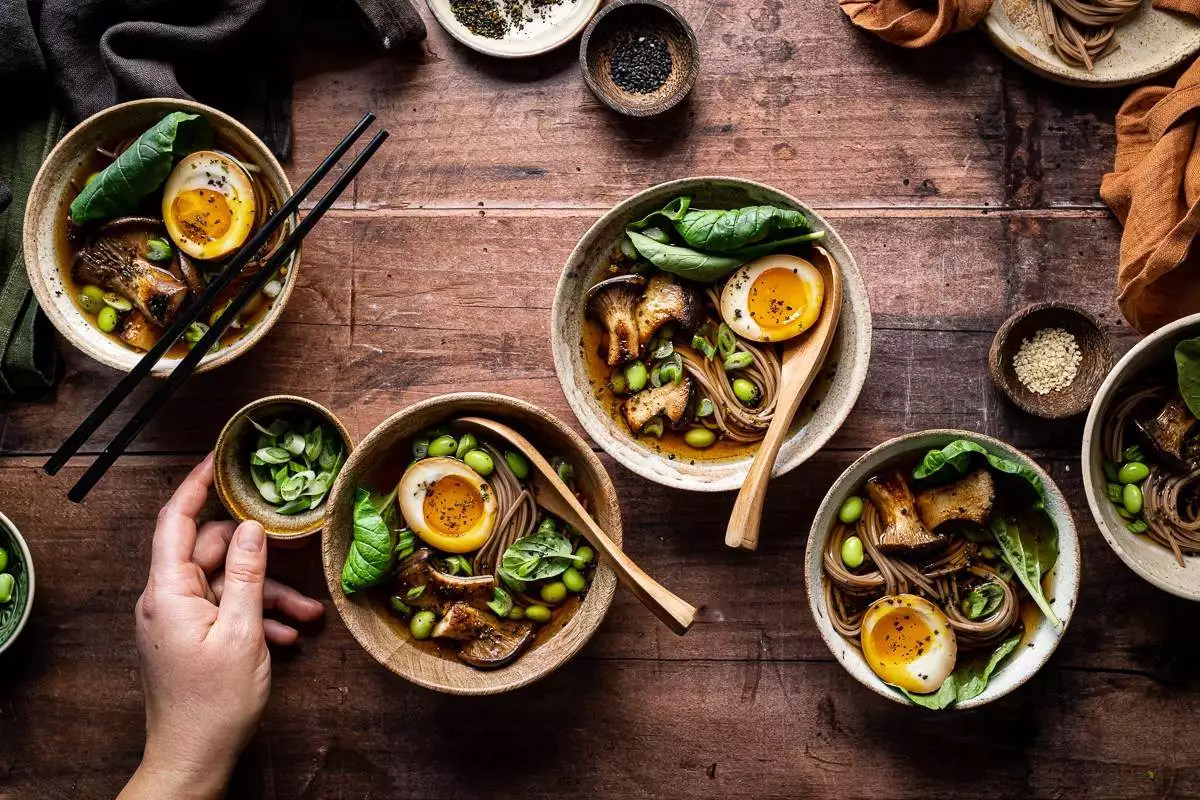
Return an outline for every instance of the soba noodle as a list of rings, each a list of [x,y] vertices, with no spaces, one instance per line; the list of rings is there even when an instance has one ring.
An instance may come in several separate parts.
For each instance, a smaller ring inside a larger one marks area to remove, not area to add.
[[[1038,17],[1044,34],[1059,57],[1070,65],[1092,70],[1095,62],[1113,49],[1112,41],[1117,23],[1139,8],[1141,0],[1037,0]]]
[[[521,483],[508,465],[502,453],[489,444],[485,443],[481,446],[492,458],[495,468],[491,478],[491,484],[497,500],[498,522],[486,543],[476,552],[472,565],[475,575],[492,574],[500,582],[499,570],[502,555],[516,540],[532,533],[538,523],[538,509],[533,494]]]

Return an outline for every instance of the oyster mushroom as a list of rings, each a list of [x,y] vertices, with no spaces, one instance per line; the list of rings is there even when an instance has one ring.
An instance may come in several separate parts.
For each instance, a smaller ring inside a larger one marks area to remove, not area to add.
[[[648,282],[636,307],[635,314],[639,347],[645,347],[663,325],[673,321],[683,330],[692,331],[704,321],[704,309],[699,294],[693,286],[681,281],[671,274],[661,272],[654,275]]]
[[[593,286],[588,292],[586,304],[586,314],[601,324],[605,329],[607,336],[605,360],[609,366],[616,366],[636,358],[640,349],[638,324],[636,318],[636,310],[641,299],[641,292],[646,280],[639,275],[625,275],[608,279]]]
[[[893,469],[867,481],[866,490],[872,502],[882,515],[883,528],[876,544],[881,551],[889,552],[921,549],[942,542],[944,538],[930,532],[923,523],[916,510],[914,497],[902,472],[898,469]]]
[[[155,325],[166,326],[175,317],[188,293],[188,285],[169,271],[153,264],[146,256],[148,240],[163,236],[165,230],[159,221],[150,218],[126,217],[109,222],[96,230],[78,254],[73,265],[73,275],[77,282],[95,284],[126,297],[147,320]]]
[[[468,577],[453,576],[438,570],[433,562],[432,550],[422,547],[402,561],[398,566],[397,579],[403,590],[424,586],[424,590],[415,598],[406,599],[409,605],[442,613],[453,604],[461,603],[483,610],[493,598],[495,579],[491,575]]]
[[[462,641],[458,654],[459,659],[474,667],[485,669],[498,668],[512,661],[534,638],[533,625],[526,621],[503,620],[491,613],[474,608],[464,603],[455,603],[448,607],[444,615],[433,628],[432,637]]]
[[[918,516],[928,530],[932,531],[942,524],[952,520],[968,521],[980,525],[986,524],[994,503],[995,495],[994,481],[989,471],[981,468],[954,482],[916,493],[915,500]]]
[[[630,429],[638,433],[654,418],[661,415],[673,426],[682,419],[691,398],[693,382],[690,376],[684,375],[678,383],[669,383],[659,387],[646,389],[631,396],[623,403],[622,410]]]
[[[1197,421],[1180,397],[1176,395],[1168,399],[1155,416],[1137,420],[1135,424],[1159,453],[1176,466],[1189,470],[1200,461],[1200,456],[1194,446],[1189,446],[1189,438],[1196,425]]]

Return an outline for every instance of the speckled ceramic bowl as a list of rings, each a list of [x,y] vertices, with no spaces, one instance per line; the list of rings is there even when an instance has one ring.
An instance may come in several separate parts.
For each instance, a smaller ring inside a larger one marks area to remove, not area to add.
[[[571,254],[558,283],[552,311],[552,348],[556,371],[565,396],[584,429],[606,452],[631,471],[664,485],[692,491],[724,491],[738,489],[745,480],[753,455],[730,459],[673,460],[651,450],[630,433],[626,425],[613,419],[596,399],[581,349],[586,292],[601,276],[610,255],[630,221],[641,218],[679,195],[691,195],[696,208],[732,208],[756,204],[769,204],[798,209],[806,215],[814,228],[827,232],[821,243],[843,272],[843,299],[839,325],[822,372],[798,415],[800,421],[781,448],[773,473],[775,477],[796,468],[819,450],[841,426],[855,404],[866,377],[871,349],[872,325],[867,291],[852,253],[835,229],[810,207],[786,193],[760,183],[732,177],[695,177],[659,184],[624,201],[602,216],[584,235]]]
[[[35,592],[35,575],[32,557],[25,541],[13,523],[4,514],[0,513],[0,547],[4,548],[8,555],[8,562],[5,571],[13,575],[16,582],[16,586],[13,598],[8,605],[0,606],[0,653],[4,652],[17,640],[27,623],[32,609]]]
[[[1101,385],[1090,408],[1083,435],[1082,458],[1085,491],[1091,513],[1107,543],[1122,560],[1140,576],[1158,588],[1189,600],[1200,601],[1200,556],[1186,556],[1182,568],[1168,549],[1143,536],[1130,533],[1107,496],[1107,480],[1103,472],[1104,450],[1102,442],[1103,424],[1115,402],[1131,379],[1159,364],[1170,363],[1175,345],[1181,340],[1200,336],[1200,313],[1168,324],[1134,346],[1115,366]]]
[[[967,439],[983,446],[990,452],[1016,462],[1034,471],[1044,484],[1046,498],[1046,509],[1058,532],[1059,555],[1055,565],[1042,581],[1055,614],[1062,620],[1063,628],[1057,631],[1044,617],[1030,636],[995,670],[983,694],[949,708],[963,710],[983,705],[1006,695],[1024,683],[1043,666],[1057,647],[1075,610],[1080,578],[1080,554],[1078,537],[1067,501],[1049,475],[1028,456],[1002,441],[976,433],[958,430],[929,430],[892,439],[876,447],[855,461],[837,480],[826,495],[813,521],[805,553],[805,578],[809,604],[820,633],[835,657],[852,676],[869,689],[890,700],[907,705],[911,704],[899,691],[883,682],[866,663],[860,649],[849,642],[833,627],[826,609],[823,552],[828,537],[837,523],[837,514],[843,502],[857,491],[868,478],[897,463],[918,461],[931,449],[943,447],[955,439]]]
[[[39,170],[30,192],[23,223],[24,257],[29,280],[39,304],[59,333],[87,356],[119,371],[129,371],[144,355],[107,336],[83,315],[64,285],[62,271],[69,260],[66,232],[67,210],[75,193],[70,184],[96,147],[111,143],[114,138],[140,134],[171,112],[179,110],[206,116],[216,130],[261,169],[261,175],[279,198],[289,197],[293,191],[282,167],[262,141],[238,121],[223,112],[195,102],[175,99],[146,99],[117,105],[91,116],[75,127],[57,144]],[[205,356],[197,367],[198,373],[226,364],[244,354],[266,335],[282,314],[298,278],[299,248],[289,262],[282,290],[262,319],[234,343]],[[162,376],[171,373],[179,359],[164,357],[155,365],[152,374]]]
[[[301,397],[286,395],[274,395],[259,399],[245,406],[233,415],[219,434],[214,454],[214,481],[220,500],[233,517],[240,521],[255,520],[262,524],[268,536],[276,540],[293,540],[303,538],[320,530],[325,514],[325,504],[300,514],[282,515],[276,512],[275,507],[262,498],[250,475],[250,456],[254,451],[258,432],[250,420],[265,424],[281,416],[293,420],[308,418],[317,419],[334,428],[340,434],[347,458],[353,450],[352,437],[344,425],[331,411],[320,404]]]

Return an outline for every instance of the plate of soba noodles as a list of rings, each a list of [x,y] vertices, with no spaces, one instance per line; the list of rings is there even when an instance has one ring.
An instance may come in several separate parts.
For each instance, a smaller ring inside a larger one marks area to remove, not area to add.
[[[1052,80],[1081,87],[1109,87],[1135,84],[1165,72],[1194,56],[1200,49],[1200,21],[1188,14],[1158,8],[1149,0],[998,0],[991,8],[984,22],[988,35],[1003,52],[1018,63]]]
[[[267,147],[243,125],[220,111],[194,102],[172,99],[149,99],[117,105],[84,120],[57,145],[41,167],[31,189],[24,219],[24,254],[30,283],[46,316],[69,342],[97,361],[124,372],[133,367],[184,307],[206,290],[208,284],[292,192],[284,171]],[[229,362],[254,345],[277,321],[296,281],[299,255],[297,251],[249,305],[197,368],[202,371]],[[156,375],[168,374],[243,287],[244,280],[236,277],[214,301],[212,314],[194,323],[153,369]],[[245,268],[246,280],[290,228],[288,222]]]
[[[702,177],[664,183],[633,196],[607,213],[589,229],[571,254],[558,285],[553,308],[552,345],[556,370],[566,397],[582,426],[603,449],[634,473],[668,486],[701,492],[738,489],[775,415],[784,349],[806,335],[824,312],[824,282],[819,264],[841,271],[843,290],[839,321],[830,349],[780,451],[773,474],[785,473],[807,460],[829,440],[852,409],[865,379],[871,348],[871,320],[866,290],[850,249],[828,222],[802,202],[776,189],[738,178]]]
[[[971,708],[995,700],[1019,686],[1043,665],[1060,642],[1075,608],[1080,571],[1078,538],[1067,502],[1047,473],[1025,454],[996,439],[967,431],[933,430],[899,437],[876,447],[851,465],[834,483],[814,518],[806,550],[807,595],[818,629],[838,661],[861,683],[890,700],[935,710]]]
[[[1168,324],[1133,347],[1110,372],[1095,397],[1086,422],[1083,445],[1084,485],[1093,517],[1109,545],[1130,568],[1157,587],[1184,598],[1200,601],[1200,404],[1200,315],[1193,315]]]

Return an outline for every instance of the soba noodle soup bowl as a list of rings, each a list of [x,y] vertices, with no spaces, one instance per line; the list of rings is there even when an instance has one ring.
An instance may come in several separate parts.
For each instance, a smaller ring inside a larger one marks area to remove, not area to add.
[[[1047,473],[1027,455],[1005,443],[977,433],[955,430],[930,430],[894,438],[867,452],[841,474],[818,509],[807,542],[805,576],[809,605],[822,638],[843,667],[866,688],[896,703],[962,710],[989,703],[1015,690],[1043,666],[1059,644],[1076,605],[1080,573],[1078,537],[1066,499]],[[915,595],[913,620],[930,620],[928,628],[913,638],[906,610],[881,597],[889,591],[867,544],[843,557],[845,539],[873,532],[877,542],[918,535],[918,529],[943,539],[922,548],[890,550],[883,555],[895,575],[897,562],[910,563],[927,572],[936,570],[931,564],[951,565],[941,580],[929,579],[940,596],[929,594],[912,583],[890,590],[906,601]],[[1059,624],[1043,613],[1008,565],[1007,552],[992,535],[998,514],[1032,552],[1039,554],[1042,595]],[[928,477],[914,478],[916,468],[930,464],[925,456],[962,440],[1004,461],[1006,472],[995,469],[983,453],[971,452]],[[854,575],[866,588],[860,598],[836,593],[829,569]],[[853,496],[865,501],[861,517],[847,525],[842,521],[843,505]],[[924,684],[915,700],[897,687],[915,678]],[[889,476],[901,475],[911,494],[905,503]],[[869,645],[879,671],[890,676],[887,682],[869,665],[863,647]],[[883,481],[884,497],[865,489],[872,478]],[[983,485],[974,484],[975,496],[961,494],[983,473]],[[926,617],[931,599],[942,616]],[[962,513],[974,514],[987,522],[969,523]],[[951,638],[945,627],[953,633],[954,648],[938,646]],[[994,659],[996,664],[989,675],[985,666]],[[857,555],[858,565],[846,571]],[[908,520],[921,521],[913,529]],[[992,605],[986,598],[995,590]]]
[[[511,590],[464,548],[459,550],[472,568],[470,577],[456,570],[458,585],[427,572],[420,582],[427,587],[409,595],[411,563],[427,547],[436,557],[429,560],[440,573],[448,570],[447,554],[426,543],[428,532],[415,538],[415,555],[398,559],[380,584],[346,593],[342,583],[355,532],[356,503],[362,501],[364,488],[376,497],[398,490],[422,463],[459,469],[477,463],[469,449],[453,464],[456,455],[434,458],[440,428],[447,428],[461,446],[467,431],[453,426],[454,419],[470,416],[487,418],[510,426],[530,440],[547,459],[563,459],[574,469],[570,481],[597,523],[619,545],[623,537],[616,488],[593,451],[579,435],[550,414],[522,400],[492,393],[459,393],[427,399],[391,416],[364,438],[343,466],[328,502],[322,540],[322,559],[328,587],[339,615],[362,648],[393,673],[423,687],[454,695],[487,695],[513,690],[538,680],[565,664],[591,639],[607,613],[617,585],[615,573],[603,563],[581,567],[587,586],[580,591],[575,585],[562,601],[547,603],[551,613],[542,619],[511,614],[501,621],[486,610],[485,624],[511,623],[520,629],[521,648],[515,657],[499,653],[502,662],[483,663],[466,651],[473,642],[442,638],[436,626],[430,638],[416,639],[412,611],[426,607],[431,598],[461,600],[467,583],[488,575],[482,600],[491,600],[495,585]],[[497,497],[495,537],[511,529],[503,521],[509,507],[513,472],[503,474],[511,447],[482,435],[472,445],[493,452],[495,465],[482,495]],[[444,484],[424,473],[417,485],[426,509]],[[510,591],[514,606],[532,607],[525,594],[539,599],[537,584],[531,583],[524,594]],[[454,616],[444,607],[432,610],[440,626]],[[411,530],[419,528],[407,510],[398,515]],[[494,542],[490,539],[474,552],[481,555]],[[507,631],[493,637],[504,648]],[[412,609],[393,608],[394,597]],[[427,456],[414,461],[414,445]],[[398,505],[414,509],[400,496]]]
[[[156,341],[161,330],[202,290],[221,267],[292,192],[285,171],[264,143],[239,121],[214,108],[181,99],[145,99],[119,104],[89,117],[66,134],[46,157],[33,183],[24,212],[23,251],[30,285],[51,323],[68,342],[94,360],[120,371],[129,371]],[[87,184],[138,138],[175,112],[201,117],[176,126],[170,139],[156,139],[155,156],[138,162],[144,167],[155,162],[166,174],[145,167],[146,184],[161,175],[154,187],[114,202],[96,201],[76,221],[70,211],[73,201],[90,188]],[[280,317],[297,280],[298,250],[266,289],[252,300],[220,342],[199,364],[199,372],[236,360],[262,339]],[[152,369],[156,376],[168,375],[203,330],[197,326],[182,337]],[[207,326],[242,284],[237,278],[199,320]],[[212,206],[217,194],[228,201],[216,215],[204,216],[200,197]],[[179,243],[187,230],[193,231],[189,254]],[[203,228],[187,228],[198,213],[205,220]],[[203,175],[229,175],[209,185]],[[170,200],[170,225],[166,222],[164,200]],[[200,244],[198,230],[204,230],[205,244]]]
[[[1200,554],[1182,555],[1182,565],[1172,550],[1146,533],[1134,533],[1116,505],[1108,497],[1110,478],[1105,471],[1105,461],[1113,456],[1109,452],[1119,406],[1134,393],[1156,386],[1164,388],[1157,399],[1130,411],[1123,435],[1122,446],[1136,445],[1145,451],[1148,463],[1160,461],[1149,441],[1134,430],[1134,420],[1154,418],[1153,401],[1161,407],[1177,382],[1174,350],[1180,341],[1200,337],[1200,313],[1168,324],[1135,345],[1111,370],[1093,400],[1084,429],[1082,456],[1085,489],[1091,513],[1106,542],[1131,569],[1154,586],[1183,598],[1200,602]],[[1147,502],[1142,514],[1148,523],[1151,505]],[[1144,489],[1158,480],[1148,477],[1141,485]],[[1182,417],[1185,425],[1191,419],[1186,411]],[[1180,495],[1186,496],[1188,490],[1185,486]]]
[[[842,275],[842,301],[837,329],[821,370],[809,391],[775,462],[774,475],[781,475],[804,463],[832,437],[851,411],[866,377],[871,347],[871,321],[867,292],[852,253],[834,228],[807,205],[780,190],[752,181],[727,177],[698,177],[663,183],[632,196],[605,214],[585,233],[569,257],[557,287],[552,314],[552,346],[557,376],[572,410],[591,438],[627,469],[665,486],[694,491],[734,491],[742,485],[766,427],[773,390],[766,359],[774,359],[776,375],[784,336],[768,342],[729,332],[729,355],[750,358],[742,368],[727,366],[726,349],[703,356],[696,342],[720,343],[719,328],[731,329],[725,318],[750,320],[755,312],[717,312],[733,301],[735,285],[753,295],[759,279],[740,281],[743,270],[757,269],[779,274],[812,275],[818,260],[828,261]],[[634,246],[624,238],[629,225],[685,197],[690,199],[690,209],[724,210],[767,205],[786,213],[802,212],[807,224],[796,229],[823,233],[819,242],[796,244],[764,257],[754,256],[740,268],[707,282],[685,280],[656,269],[619,248]],[[673,414],[659,414],[634,434],[624,409],[655,386],[655,364],[669,339],[673,352],[660,365],[682,356],[683,379],[674,383],[688,399],[670,407],[681,410],[659,435],[648,432]],[[624,285],[639,285],[637,346],[621,347],[622,364],[612,365],[614,317],[597,311]],[[646,391],[631,396],[613,384],[623,368],[643,363],[651,369]],[[736,416],[754,417],[755,430],[733,434],[721,425]],[[642,307],[672,312],[670,323],[658,316],[643,326]],[[667,297],[668,290],[684,300],[674,305],[648,301],[652,297]],[[740,380],[748,392],[741,406],[732,394]],[[812,313],[811,326],[822,306],[801,293]],[[706,399],[717,408],[699,411]]]

